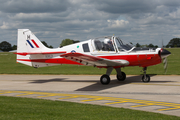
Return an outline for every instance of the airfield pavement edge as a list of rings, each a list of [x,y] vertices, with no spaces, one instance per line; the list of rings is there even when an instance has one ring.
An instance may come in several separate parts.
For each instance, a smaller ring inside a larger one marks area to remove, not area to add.
[[[0,95],[4,96],[27,97],[34,98],[54,100],[69,101],[73,102],[93,104],[110,106],[115,107],[121,107],[133,109],[153,112],[171,115],[180,116],[180,80],[180,76],[176,75],[152,75],[150,83],[144,83],[140,81],[142,76],[128,75],[126,81],[116,81],[115,75],[111,75],[111,81],[109,85],[102,85],[99,81],[100,75],[0,75]]]

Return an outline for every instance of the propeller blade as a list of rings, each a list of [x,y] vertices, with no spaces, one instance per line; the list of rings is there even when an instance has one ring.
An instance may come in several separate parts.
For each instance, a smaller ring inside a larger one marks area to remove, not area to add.
[[[163,58],[163,63],[166,63],[167,62],[167,58]]]
[[[164,69],[165,73],[163,74],[166,74],[167,70],[168,62],[167,61],[167,57],[172,53],[167,50],[162,48],[160,54],[162,61],[163,59]]]
[[[163,61],[165,73],[166,75],[168,63],[167,61],[167,58],[163,58]]]

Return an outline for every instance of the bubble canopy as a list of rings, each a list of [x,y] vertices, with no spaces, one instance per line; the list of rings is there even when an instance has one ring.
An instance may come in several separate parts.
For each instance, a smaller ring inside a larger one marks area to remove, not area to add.
[[[95,48],[97,51],[113,51],[111,52],[119,51],[123,52],[124,50],[124,52],[132,50],[134,48],[136,48],[134,46],[129,43],[127,43],[122,40],[118,37],[110,36],[106,37],[102,37],[94,39],[93,40]]]

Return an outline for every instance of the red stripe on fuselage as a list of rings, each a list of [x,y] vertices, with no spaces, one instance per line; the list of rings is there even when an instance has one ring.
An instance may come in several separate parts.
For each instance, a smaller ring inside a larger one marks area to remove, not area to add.
[[[83,65],[83,64],[69,60],[68,60],[64,58],[56,58],[54,59],[30,59],[32,60],[28,59],[18,59],[16,60],[21,61],[34,62],[47,63],[60,64],[70,64],[79,65]]]

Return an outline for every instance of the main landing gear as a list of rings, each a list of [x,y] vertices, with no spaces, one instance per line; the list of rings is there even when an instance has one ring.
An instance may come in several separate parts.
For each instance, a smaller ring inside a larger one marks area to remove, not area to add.
[[[102,75],[100,79],[101,84],[106,85],[110,83],[110,77],[109,77],[113,69],[113,67],[108,67],[106,73],[107,74]],[[117,79],[117,80],[122,81],[124,81],[126,78],[126,74],[120,70],[122,69],[120,68],[115,68],[115,69],[117,73],[117,77],[116,75]],[[150,81],[150,76],[146,74],[147,67],[144,67],[143,69],[143,73],[144,73],[142,77],[142,81],[146,83]]]
[[[110,77],[109,77],[113,69],[113,67],[108,67],[106,73],[107,74],[102,75],[100,79],[101,84],[106,85],[110,83]],[[117,76],[116,76],[119,81],[124,81],[126,78],[126,74],[123,72],[121,72],[121,68],[116,68]]]

